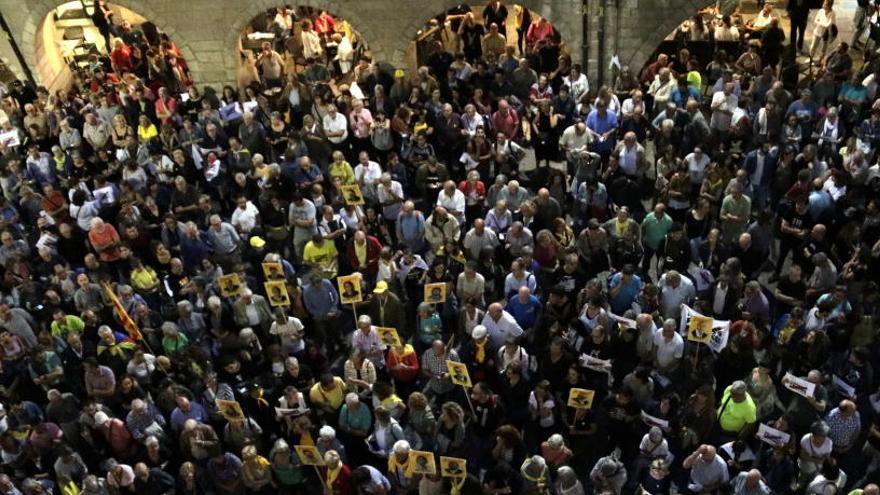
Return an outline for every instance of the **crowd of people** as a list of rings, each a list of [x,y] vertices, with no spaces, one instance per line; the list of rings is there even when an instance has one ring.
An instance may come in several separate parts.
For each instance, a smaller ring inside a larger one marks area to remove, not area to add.
[[[112,52],[95,58],[87,76],[54,93],[18,81],[3,89],[0,200],[0,495],[237,494],[448,494],[661,495],[878,494],[880,471],[880,398],[877,387],[880,250],[880,100],[876,99],[880,62],[867,55],[860,68],[841,41],[821,65],[819,78],[787,84],[754,42],[735,65],[718,57],[706,68],[683,52],[661,55],[637,75],[624,67],[613,86],[594,87],[565,51],[549,61],[547,48],[561,49],[550,21],[536,18],[524,30],[525,51],[506,38],[507,5],[493,0],[478,15],[459,12],[416,73],[387,73],[368,57],[357,60],[350,76],[365,98],[354,97],[318,56],[296,73],[281,64],[243,88],[196,88],[171,42],[104,18]],[[334,40],[333,26],[322,23],[323,40]]]

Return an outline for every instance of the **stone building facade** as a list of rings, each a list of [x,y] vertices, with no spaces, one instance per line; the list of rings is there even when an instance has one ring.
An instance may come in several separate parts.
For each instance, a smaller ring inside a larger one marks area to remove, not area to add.
[[[403,65],[407,47],[429,18],[457,5],[460,0],[300,0],[293,2],[285,0],[114,0],[110,3],[130,9],[156,24],[159,29],[169,34],[182,50],[198,83],[218,86],[234,82],[237,70],[239,38],[244,27],[263,10],[283,4],[291,4],[316,7],[346,19],[365,38],[376,58],[397,66]],[[593,82],[600,77],[610,82],[609,60],[616,52],[623,64],[639,69],[657,46],[681,21],[706,4],[707,0],[518,0],[524,5],[552,21],[567,42],[574,60],[585,66]],[[40,34],[40,28],[48,13],[66,0],[0,0],[0,7],[25,58],[37,78],[50,71],[40,70],[47,58],[41,55],[46,48]],[[7,41],[3,39],[0,43],[0,57],[20,76],[21,70]],[[56,86],[54,81],[39,80],[40,85]]]

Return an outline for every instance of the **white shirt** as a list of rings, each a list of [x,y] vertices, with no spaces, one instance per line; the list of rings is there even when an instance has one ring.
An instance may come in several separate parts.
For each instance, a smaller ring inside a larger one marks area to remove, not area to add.
[[[301,36],[303,45],[303,54],[306,59],[311,58],[319,58],[323,51],[320,38],[315,31],[303,31]]]
[[[833,9],[829,12],[826,13],[825,9],[819,9],[814,19],[813,37],[819,36],[820,37],[824,35],[826,30],[833,24],[835,23],[836,16]]]
[[[377,196],[379,203],[384,203],[395,199],[396,198],[401,199],[405,197],[400,183],[392,180],[390,185],[386,187],[382,184],[377,185]],[[389,205],[383,206],[383,214],[386,219],[395,221],[402,208],[402,202],[398,202]]]
[[[365,166],[361,163],[355,166],[354,171],[355,180],[359,183],[362,179],[366,186],[372,186],[381,178],[382,172],[380,165],[376,162],[372,161],[368,161],[367,165]]]
[[[654,339],[654,344],[656,351],[657,364],[659,368],[664,369],[668,368],[682,358],[684,349],[684,341],[680,334],[673,332],[673,338],[668,342],[664,337],[662,327],[655,332]]]
[[[585,74],[581,73],[577,79],[572,80],[570,75],[563,79],[563,86],[568,87],[570,91],[571,97],[574,101],[579,101],[581,96],[589,92],[589,85],[588,80]]]
[[[329,113],[323,117],[322,122],[323,127],[326,133],[329,133],[343,131],[341,136],[327,138],[331,143],[338,144],[342,143],[348,136],[347,130],[348,126],[348,122],[345,116],[338,112],[336,112],[334,117]]]
[[[591,133],[585,130],[583,134],[579,135],[576,132],[576,125],[571,125],[563,131],[562,137],[559,141],[560,146],[569,151],[575,150],[586,151],[591,141]]]
[[[685,275],[680,275],[680,282],[678,286],[674,288],[666,282],[666,273],[660,279],[658,283],[658,287],[661,291],[661,298],[662,313],[665,318],[679,318],[681,310],[681,304],[688,304],[693,301],[696,295],[694,284]]]
[[[236,207],[231,217],[231,224],[241,232],[248,233],[256,227],[256,222],[259,211],[255,205],[249,201],[247,201],[244,209]]]
[[[702,154],[699,160],[695,153],[690,153],[685,157],[685,161],[687,164],[691,182],[693,184],[702,184],[706,169],[710,161],[708,155]]]
[[[301,333],[304,327],[299,319],[288,315],[286,323],[279,325],[277,322],[273,322],[270,328],[270,334],[280,336],[282,348],[286,348],[287,351],[295,353],[304,350],[304,341]]]
[[[464,215],[466,199],[464,195],[457,187],[454,191],[452,196],[449,196],[445,190],[439,193],[436,204],[447,209],[450,214],[453,214],[460,223],[464,219]]]
[[[522,335],[523,331],[511,314],[502,310],[502,314],[497,323],[488,312],[483,319],[482,325],[486,327],[491,345],[495,347],[500,347],[504,345],[509,337],[518,337]]]

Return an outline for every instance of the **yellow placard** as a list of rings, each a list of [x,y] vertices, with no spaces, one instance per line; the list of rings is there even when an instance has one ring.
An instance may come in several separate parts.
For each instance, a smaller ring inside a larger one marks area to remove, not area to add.
[[[317,447],[312,445],[295,445],[294,448],[297,455],[300,461],[303,465],[318,466],[324,465],[323,457]]]
[[[227,421],[244,420],[245,416],[238,401],[217,399],[215,402],[219,412]]]
[[[277,281],[269,281],[264,283],[265,288],[268,300],[271,306],[275,307],[280,306],[290,306],[290,300],[285,281],[279,280]]]
[[[283,267],[281,263],[275,262],[274,263],[266,262],[267,263],[262,263],[262,267],[265,279],[268,281],[279,280],[283,280],[285,277]]]
[[[376,330],[381,342],[389,347],[398,347],[402,346],[402,342],[396,329],[392,327],[375,327]]]
[[[453,457],[440,456],[440,463],[441,477],[462,478],[466,476],[466,459]]]
[[[365,201],[360,188],[356,183],[351,185],[344,185],[340,186],[340,188],[345,204],[350,206],[359,205],[364,205]]]
[[[225,297],[238,297],[241,291],[241,282],[237,273],[232,273],[218,277],[218,282],[220,289],[221,295]]]
[[[431,304],[440,304],[445,302],[447,285],[441,282],[442,283],[433,283],[425,284],[424,289],[424,302]]]
[[[360,302],[363,300],[363,295],[361,287],[361,274],[352,274],[354,275],[341,276],[337,277],[338,290],[342,304],[352,304]]]
[[[470,388],[472,385],[467,366],[463,363],[447,360],[447,366],[450,379],[454,384]]]
[[[695,315],[690,317],[688,324],[687,335],[687,340],[699,343],[708,344],[712,337],[713,318]]]
[[[571,388],[569,395],[567,405],[577,409],[590,409],[595,395],[595,391],[586,389],[576,388]]]
[[[411,450],[409,453],[409,459],[407,469],[407,475],[410,476],[413,474],[423,474],[432,475],[436,473],[436,468],[434,455],[432,452]]]

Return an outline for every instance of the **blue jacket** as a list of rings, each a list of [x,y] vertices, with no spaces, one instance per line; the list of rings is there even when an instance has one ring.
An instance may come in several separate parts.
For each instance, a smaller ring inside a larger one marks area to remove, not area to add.
[[[778,161],[778,147],[772,147],[768,152],[764,161],[764,169],[761,178],[761,184],[756,184],[756,186],[764,186],[768,185],[774,176]],[[746,156],[743,163],[743,167],[748,174],[750,180],[757,167],[758,149],[749,152]]]

